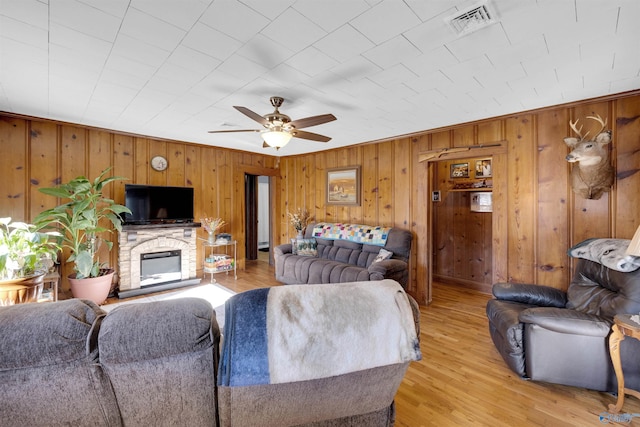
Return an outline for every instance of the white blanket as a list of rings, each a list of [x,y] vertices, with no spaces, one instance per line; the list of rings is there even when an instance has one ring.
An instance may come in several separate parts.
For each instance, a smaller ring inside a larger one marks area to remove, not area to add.
[[[362,370],[420,359],[421,355],[412,310],[404,291],[398,283],[392,280],[384,280],[379,282],[361,282],[341,284],[309,285],[293,285],[271,288],[268,296],[267,315],[269,374],[271,383],[281,383],[329,377]]]

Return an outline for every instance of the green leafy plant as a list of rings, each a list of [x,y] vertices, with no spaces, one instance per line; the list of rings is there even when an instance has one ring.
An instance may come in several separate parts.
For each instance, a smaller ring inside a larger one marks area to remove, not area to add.
[[[39,273],[45,273],[57,258],[57,254],[60,249],[59,241],[61,236],[56,232],[46,233],[37,231],[35,225],[22,222],[12,222],[10,217],[0,218],[0,280],[13,279],[30,276]]]
[[[55,187],[39,189],[42,193],[62,199],[68,199],[68,202],[42,212],[36,217],[35,222],[39,229],[57,227],[63,235],[63,246],[69,248],[71,253],[66,262],[74,262],[74,272],[77,279],[100,276],[103,269],[97,255],[100,243],[105,243],[110,251],[114,243],[107,239],[97,237],[101,233],[110,232],[114,230],[120,231],[122,227],[121,213],[130,213],[129,209],[102,194],[105,185],[114,181],[127,179],[119,176],[107,176],[108,168],[92,181],[83,176],[78,177],[65,184]],[[101,225],[102,220],[107,220],[114,228],[106,228]]]

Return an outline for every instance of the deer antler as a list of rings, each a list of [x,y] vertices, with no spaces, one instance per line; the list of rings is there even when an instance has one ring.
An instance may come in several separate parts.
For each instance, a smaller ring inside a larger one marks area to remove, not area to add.
[[[570,126],[573,131],[580,137],[580,142],[584,141],[587,137],[591,131],[587,131],[583,136],[582,133],[583,126],[581,125],[579,129],[577,126],[579,119],[576,119],[575,123],[570,120]],[[607,119],[603,119],[597,114],[594,116],[586,116],[586,118],[591,119],[597,122],[602,126],[601,129],[596,132],[596,135],[601,133],[606,127],[607,123]]]
[[[597,113],[595,116],[587,116],[587,118],[597,121],[602,127],[601,128],[596,134],[597,134],[601,133],[606,127],[608,118],[603,120]]]
[[[570,126],[573,131],[580,137],[580,141],[584,141],[589,133],[588,131],[583,137],[582,132],[583,127],[582,124],[578,130],[577,126],[576,126],[579,120],[580,119],[576,119],[575,123],[570,120]]]

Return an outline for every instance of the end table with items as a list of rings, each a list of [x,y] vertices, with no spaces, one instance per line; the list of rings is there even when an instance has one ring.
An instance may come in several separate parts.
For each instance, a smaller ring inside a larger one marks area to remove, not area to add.
[[[225,240],[227,241],[217,240],[212,243],[207,240],[202,241],[203,249],[203,277],[206,277],[206,274],[210,274],[210,283],[217,283],[213,275],[220,273],[233,271],[234,279],[237,279],[237,240]]]
[[[640,324],[632,319],[632,315],[626,314],[622,314],[614,316],[614,323],[609,341],[610,354],[616,375],[618,386],[618,396],[616,404],[609,404],[609,411],[613,413],[618,413],[622,408],[624,403],[625,393],[640,399],[640,392],[629,388],[625,388],[624,383],[624,375],[621,362],[620,353],[620,343],[628,336],[640,340]]]

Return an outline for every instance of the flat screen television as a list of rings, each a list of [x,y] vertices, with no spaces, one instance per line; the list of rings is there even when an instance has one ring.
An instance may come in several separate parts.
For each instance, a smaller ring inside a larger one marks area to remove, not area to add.
[[[125,184],[125,206],[131,210],[131,214],[124,214],[124,223],[132,225],[139,224],[184,223],[194,222],[194,192],[193,187],[150,186],[152,185]]]

